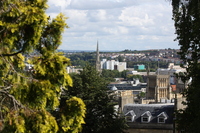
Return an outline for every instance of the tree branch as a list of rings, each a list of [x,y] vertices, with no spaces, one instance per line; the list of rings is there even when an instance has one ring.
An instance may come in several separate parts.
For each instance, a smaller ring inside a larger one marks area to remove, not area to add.
[[[2,89],[0,89],[0,93],[4,94],[11,99],[12,99],[14,106],[15,104],[18,105],[20,107],[24,108],[24,107],[20,102],[16,100],[14,96],[10,94],[6,91],[5,91]]]
[[[9,54],[0,54],[3,56],[13,56],[18,54],[24,51],[23,50],[23,49],[15,53]]]

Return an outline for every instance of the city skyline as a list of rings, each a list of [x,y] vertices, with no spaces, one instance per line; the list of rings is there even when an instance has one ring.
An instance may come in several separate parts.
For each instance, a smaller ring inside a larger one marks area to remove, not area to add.
[[[62,45],[58,49],[67,50],[96,50],[97,40],[99,43],[99,49],[104,51],[108,50],[119,51],[126,49],[133,50],[162,49],[169,48],[175,49],[179,49],[178,42],[173,42],[176,37],[175,32],[174,23],[172,19],[172,7],[170,1],[166,0],[110,0],[58,0],[60,1],[48,0],[49,8],[46,13],[51,16],[51,18],[56,16],[60,12],[64,13],[68,18],[66,22],[70,28],[66,29],[63,35]]]

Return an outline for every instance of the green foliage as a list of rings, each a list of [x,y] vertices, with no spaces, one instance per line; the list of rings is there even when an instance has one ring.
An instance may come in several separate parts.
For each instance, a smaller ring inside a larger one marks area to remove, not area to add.
[[[127,61],[127,64],[128,68],[134,68],[134,65],[140,64],[144,64],[147,69],[148,64],[151,72],[152,71],[153,72],[154,70],[154,73],[157,69],[159,64],[159,68],[168,68],[168,63],[161,61],[157,62],[159,61]],[[144,71],[146,71],[145,69]]]
[[[119,55],[117,58],[118,61],[120,62],[124,62],[125,58],[124,56]]]
[[[115,81],[114,77],[115,78],[122,78],[127,79],[127,72],[130,72],[127,70],[123,70],[125,71],[120,72],[117,70],[111,70],[103,69],[101,73],[101,76],[110,82]]]
[[[85,123],[84,120],[86,110],[85,105],[81,99],[76,97],[73,97],[68,100],[66,100],[64,104],[61,107],[59,113],[61,120],[59,121],[59,125],[61,128],[60,132],[62,133],[66,132],[71,133],[76,133],[80,132],[82,128],[82,126],[80,125]],[[72,118],[73,115],[73,120]]]
[[[44,13],[47,8],[47,0],[0,0],[0,7],[1,9],[0,14],[0,88],[0,120],[4,122],[0,124],[0,131],[11,133],[15,132],[18,133],[48,133],[65,132],[76,133],[82,130],[80,125],[84,123],[83,119],[85,114],[85,105],[81,99],[73,97],[73,98],[67,100],[65,104],[65,111],[59,111],[59,118],[54,116],[49,112],[55,112],[53,111],[60,106],[60,97],[63,89],[67,91],[67,86],[72,86],[72,79],[66,71],[66,67],[70,64],[70,60],[62,55],[64,53],[56,53],[57,49],[61,44],[62,34],[65,28],[69,28],[65,22],[67,18],[62,14],[60,14],[52,20]],[[25,70],[25,62],[33,65],[33,69],[29,70]]]
[[[116,80],[113,78],[123,78],[129,80],[133,80],[133,77],[135,79],[139,79],[140,82],[144,82],[144,80],[142,76],[140,75],[135,75],[129,74],[127,75],[128,70],[123,70],[125,71],[120,72],[117,70],[109,70],[103,69],[101,74],[101,78],[102,77],[106,79],[108,80],[106,81],[112,82]]]
[[[54,133],[58,131],[58,128],[57,123],[55,119],[50,113],[45,110],[39,110],[41,111],[33,110],[26,110],[22,109],[17,111],[15,110],[11,111],[8,115],[5,120],[5,126],[2,132],[6,132],[10,133],[14,132],[19,133]]]
[[[96,57],[96,53],[90,52],[80,52],[82,53],[77,53],[66,55],[66,57],[70,58],[71,62],[73,66],[78,66],[82,67],[82,68],[86,66],[87,63],[88,65],[88,63],[92,65],[95,65]]]
[[[42,1],[38,1],[34,0],[35,1],[15,0],[10,1],[4,0],[2,0],[0,5],[2,10],[1,12],[0,23],[0,27],[1,31],[4,30],[2,31],[0,36],[2,45],[4,45],[3,49],[2,54],[12,54],[17,51],[29,52],[35,48],[41,36],[42,31],[44,27],[43,27],[47,21],[47,16],[45,13],[45,9],[47,9],[47,7],[46,0]],[[22,39],[23,37],[23,41],[22,43]]]
[[[129,72],[129,70],[125,70],[121,72],[119,73],[121,73],[121,77],[125,79],[127,78],[127,72]]]
[[[124,118],[120,118],[114,108],[114,105],[116,105],[115,99],[114,98],[109,91],[107,87],[107,83],[105,79],[101,77],[94,67],[88,65],[82,69],[84,70],[79,72],[81,73],[80,74],[72,75],[73,83],[73,87],[69,87],[68,91],[66,91],[68,95],[76,96],[82,98],[84,102],[86,105],[87,110],[86,111],[85,123],[83,127],[82,133],[109,133],[111,132],[120,133],[124,132],[125,127],[126,127]]]
[[[142,76],[140,75],[136,75],[128,74],[127,77],[128,80],[139,79],[140,82],[144,82],[144,80]]]
[[[101,75],[106,78],[110,78],[108,77],[113,78],[121,77],[120,72],[117,70],[111,70],[103,69]]]
[[[145,98],[146,94],[145,92],[140,92],[138,96],[137,94],[138,99],[143,98]]]
[[[187,73],[182,74],[181,73],[180,78],[186,81],[191,78],[192,80],[188,87],[184,92],[184,96],[186,96],[186,102],[183,103],[188,106],[186,106],[186,108],[177,112],[177,116],[178,130],[189,133],[195,133],[199,132],[200,128],[198,124],[200,121],[200,102],[199,104],[200,98],[199,99],[200,91],[200,87],[199,83],[200,77],[200,65],[199,61],[200,57],[199,55],[200,51],[200,38],[199,34],[200,24],[200,16],[199,18],[200,12],[200,4],[198,0],[190,0],[183,3],[179,0],[172,0],[173,10],[173,17],[175,24],[176,32],[177,36],[176,40],[179,42],[180,50],[179,54],[181,59],[187,64]]]

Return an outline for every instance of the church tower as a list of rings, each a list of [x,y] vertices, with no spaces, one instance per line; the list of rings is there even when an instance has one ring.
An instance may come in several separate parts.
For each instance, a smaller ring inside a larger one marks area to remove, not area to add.
[[[100,72],[101,70],[101,66],[99,54],[99,49],[98,42],[97,40],[97,44],[96,55],[96,70]]]

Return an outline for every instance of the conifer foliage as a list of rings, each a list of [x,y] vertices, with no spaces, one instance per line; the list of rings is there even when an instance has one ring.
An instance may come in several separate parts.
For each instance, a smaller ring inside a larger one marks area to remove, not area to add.
[[[70,64],[70,60],[62,55],[62,53],[57,53],[56,50],[61,44],[62,32],[68,27],[64,20],[68,19],[62,14],[59,14],[56,18],[52,19],[45,14],[45,10],[47,9],[47,0],[1,0],[0,3],[0,76],[0,131],[8,133],[50,133],[63,132],[76,133],[82,130],[80,125],[84,123],[85,105],[81,99],[76,97],[72,97],[65,100],[63,109],[57,110],[57,114],[59,114],[59,119],[50,113],[60,106],[60,96],[63,89],[67,89],[67,86],[72,86],[72,79],[66,71],[66,66]],[[26,71],[25,67],[25,63],[33,65],[33,69]]]
[[[101,77],[98,71],[93,67],[89,65],[86,65],[80,73],[81,74],[76,74],[72,75],[73,82],[73,86],[68,88],[67,93],[68,95],[80,97],[84,102],[86,105],[86,112],[85,123],[83,127],[82,133],[112,133],[110,132],[117,133],[122,133],[124,132],[126,128],[125,119],[119,116],[119,115],[113,106],[117,104],[113,94],[107,87],[108,84],[105,79]],[[64,96],[63,99],[65,99]]]
[[[199,132],[200,128],[199,124],[200,120],[200,86],[199,82],[200,80],[200,62],[199,64],[200,56],[200,33],[199,35],[200,27],[200,1],[198,0],[172,0],[173,10],[173,17],[175,24],[176,32],[177,36],[176,40],[177,40],[180,46],[180,50],[179,54],[181,58],[185,63],[187,65],[186,69],[187,71],[188,72],[183,75],[181,75],[183,80],[185,81],[191,79],[193,79],[192,80],[187,89],[184,93],[184,96],[186,96],[186,100],[185,104],[187,105],[185,109],[181,110],[178,111],[177,118],[178,130],[189,133],[195,133]]]

